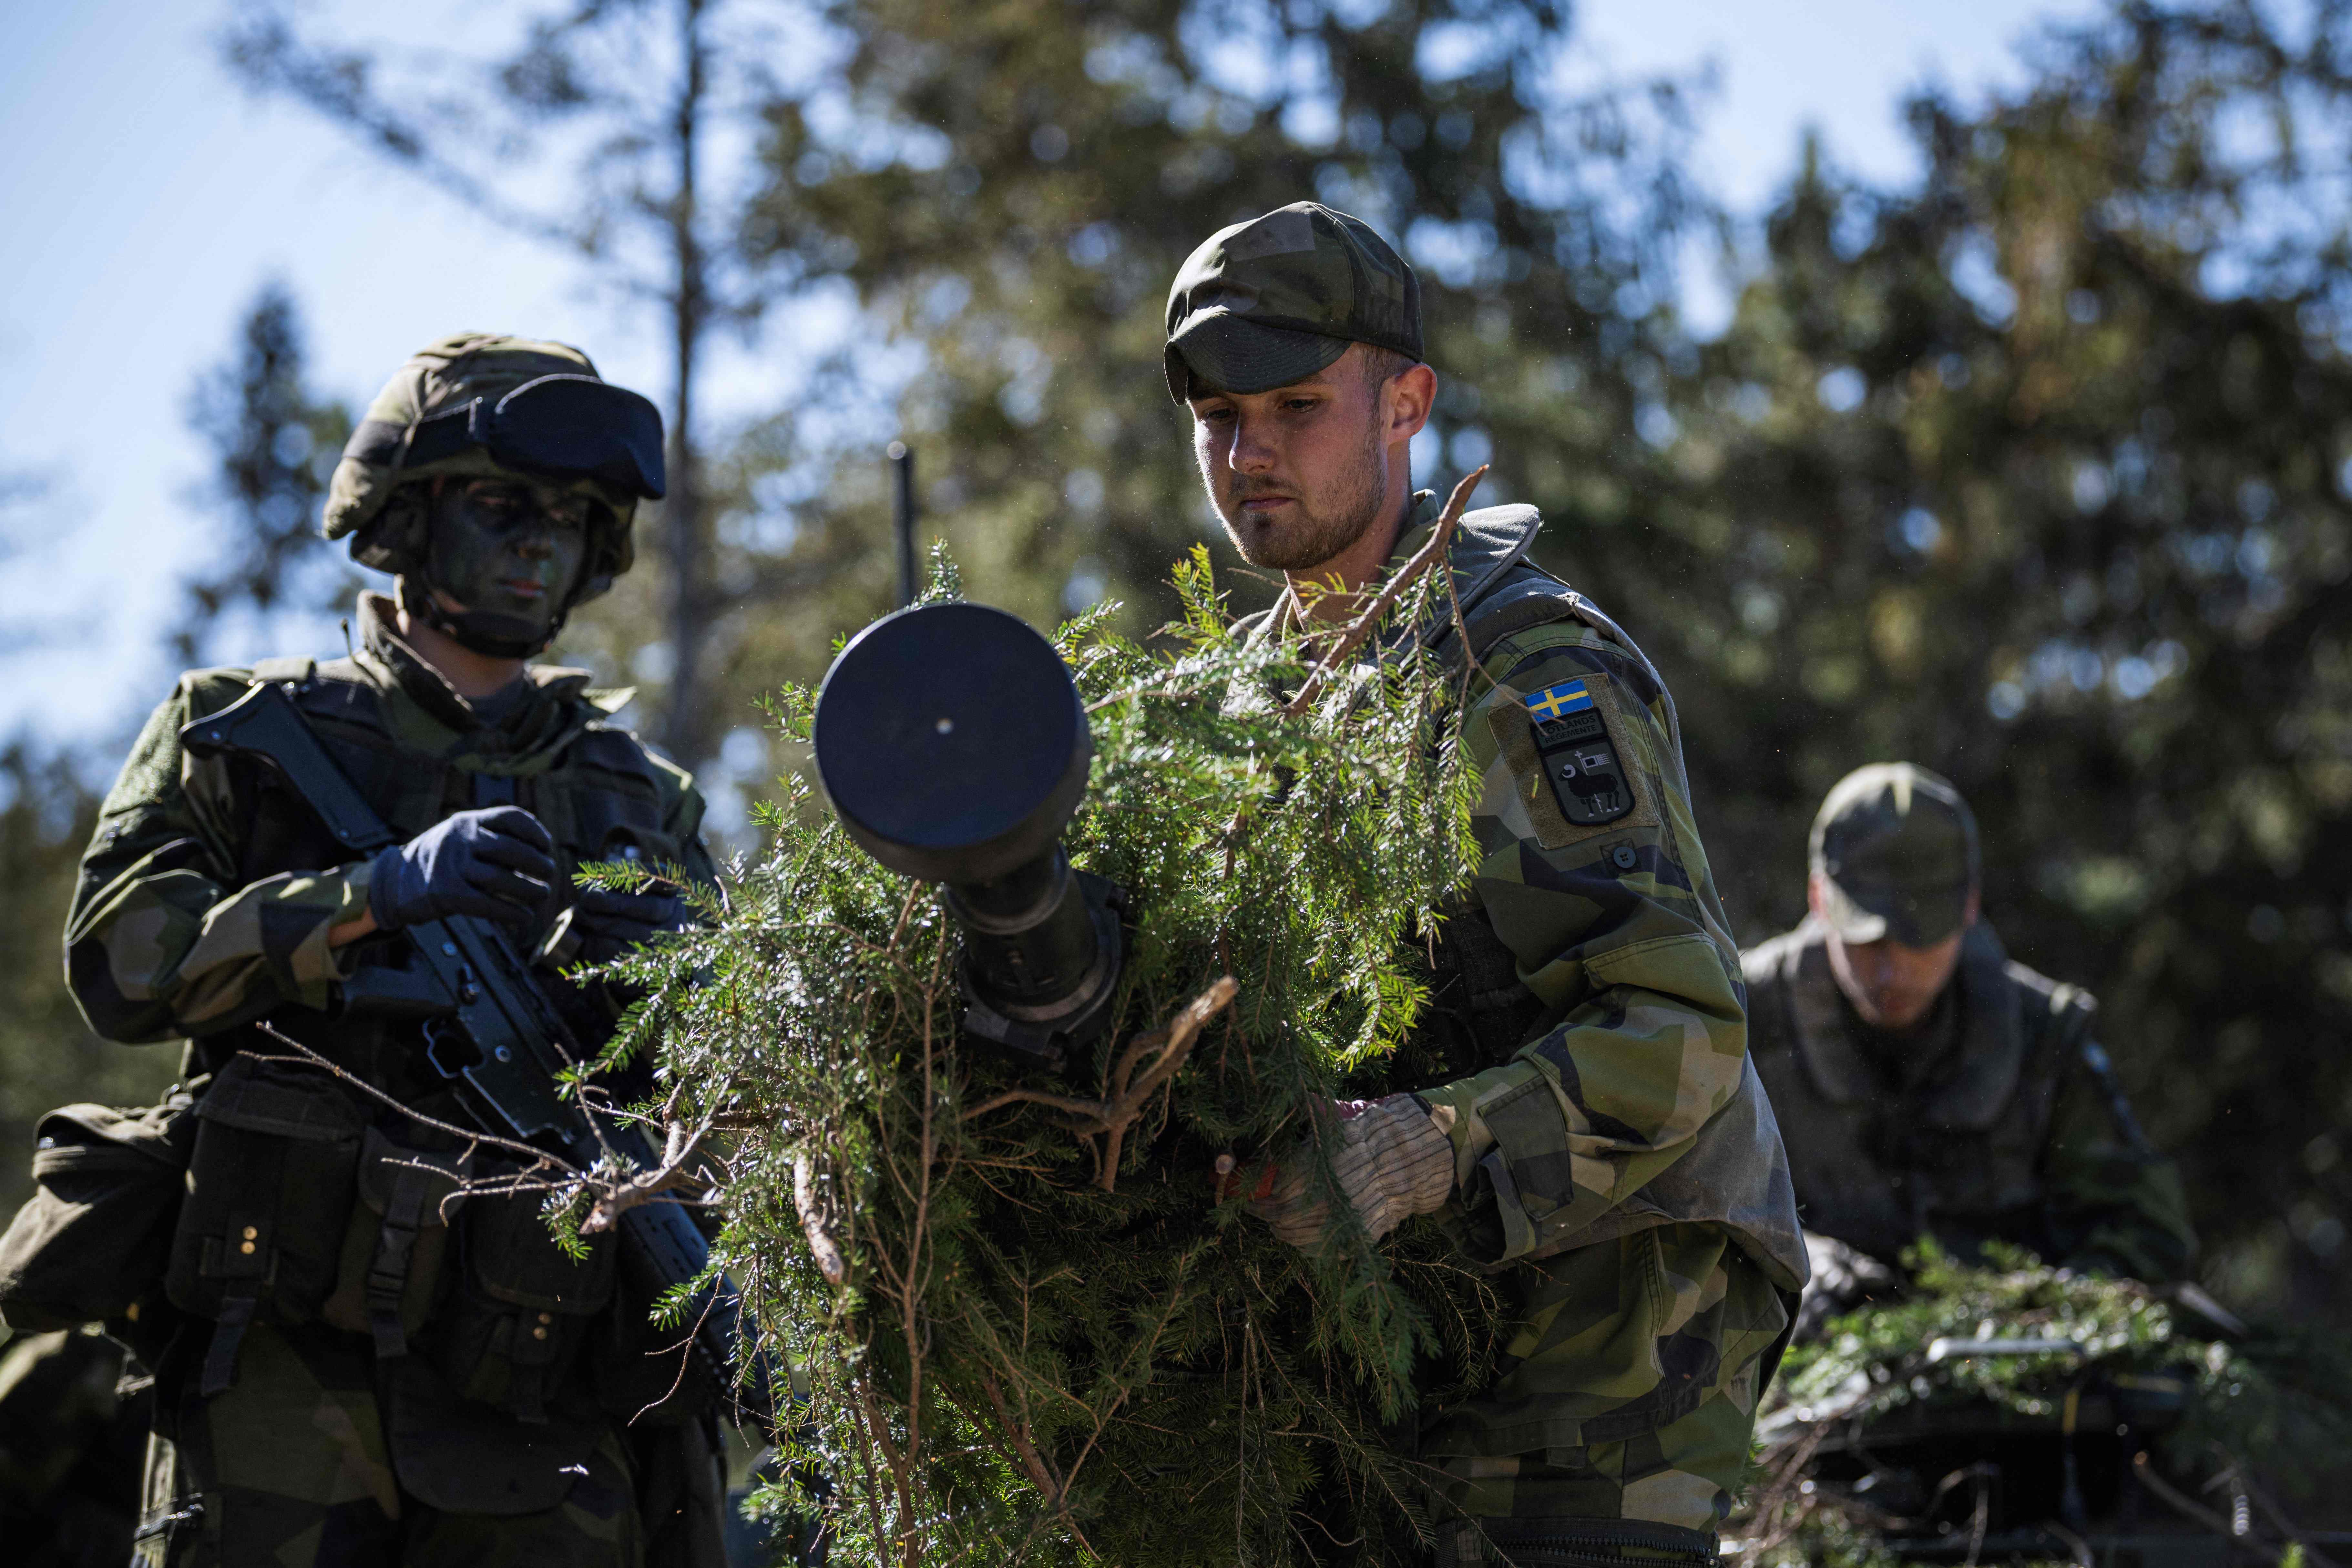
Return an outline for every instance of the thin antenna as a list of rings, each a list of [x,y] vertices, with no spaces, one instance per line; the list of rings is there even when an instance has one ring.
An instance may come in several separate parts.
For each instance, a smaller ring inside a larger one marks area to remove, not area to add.
[[[355,658],[355,650],[352,644],[349,617],[341,617],[339,622],[346,646],[347,657]]]
[[[916,504],[913,452],[903,441],[892,441],[885,453],[893,469],[893,513],[898,584],[897,604],[901,609],[912,605],[917,597],[917,567],[915,543]]]

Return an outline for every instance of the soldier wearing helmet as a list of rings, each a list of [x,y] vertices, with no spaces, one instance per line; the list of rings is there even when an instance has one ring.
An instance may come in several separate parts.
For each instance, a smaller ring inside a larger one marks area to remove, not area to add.
[[[609,1237],[569,1257],[548,1235],[538,1193],[494,1191],[515,1169],[459,1131],[468,1119],[428,1058],[425,1027],[356,978],[402,963],[402,928],[459,913],[503,921],[545,969],[549,995],[587,1042],[609,1034],[617,997],[562,977],[572,960],[604,961],[687,918],[677,891],[578,891],[580,864],[633,858],[688,880],[710,878],[691,780],[608,718],[626,697],[590,690],[587,672],[532,664],[574,609],[629,568],[635,508],[663,494],[662,421],[646,399],[604,382],[577,349],[510,337],[463,333],[429,345],[402,368],[368,410],[336,468],[323,527],[362,563],[394,574],[394,593],[362,595],[350,657],[190,671],[149,721],[101,811],[66,931],[69,984],[93,1028],[126,1044],[181,1042],[197,1131],[167,1271],[117,1331],[157,1372],[157,1438],[151,1449],[142,1552],[151,1563],[716,1563],[722,1479],[710,1400],[672,1387],[680,1367],[616,1273]],[[334,761],[405,841],[357,861],[278,783],[237,757],[187,753],[180,731],[267,680],[283,685]],[[297,1062],[263,1023],[333,1062],[341,1076]]]
[[[1965,1258],[1994,1241],[2024,1247],[2048,1261],[2160,1283],[2185,1277],[2195,1243],[2178,1173],[2143,1136],[2095,1031],[2094,998],[2011,959],[1980,911],[1979,830],[1969,806],[1948,780],[1906,762],[1857,768],[1828,793],[1811,830],[1810,918],[1797,929],[1744,953],[1753,1054],[1783,1127],[1815,1276],[1802,1310],[1805,1327],[1896,1287],[1905,1249],[1925,1237]]]

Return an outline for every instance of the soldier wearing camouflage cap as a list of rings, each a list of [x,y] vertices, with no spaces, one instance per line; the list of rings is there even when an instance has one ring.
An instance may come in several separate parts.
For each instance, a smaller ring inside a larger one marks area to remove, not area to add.
[[[608,718],[627,694],[591,691],[586,671],[529,664],[577,607],[629,568],[634,510],[664,490],[661,419],[646,398],[605,383],[576,348],[505,336],[464,333],[427,346],[396,374],[352,437],[333,477],[323,531],[395,580],[393,595],[363,594],[350,657],[190,671],[151,718],[103,806],[66,931],[69,984],[93,1028],[116,1041],[182,1043],[197,1132],[167,1270],[121,1325],[158,1376],[142,1560],[176,1563],[719,1563],[722,1480],[712,1410],[665,1398],[678,1370],[601,1238],[576,1258],[555,1246],[531,1191],[477,1192],[518,1168],[455,1130],[468,1123],[415,1010],[378,1003],[407,954],[404,929],[459,913],[502,921],[540,961],[550,998],[585,1043],[606,1037],[621,999],[562,977],[572,960],[604,961],[686,920],[677,891],[579,892],[572,877],[581,863],[634,858],[708,880],[699,797],[688,776]],[[181,732],[266,681],[281,685],[339,767],[404,841],[357,860],[301,805],[241,757],[184,750]],[[333,1061],[343,1079],[294,1062],[263,1024]]]
[[[1528,557],[1541,521],[1530,505],[1467,512],[1446,553],[1461,613],[1409,631],[1466,671],[1456,735],[1486,779],[1475,820],[1482,850],[1466,900],[1444,924],[1405,1092],[1337,1108],[1332,1195],[1313,1192],[1306,1158],[1277,1159],[1236,1184],[1281,1237],[1314,1246],[1334,1198],[1345,1198],[1375,1237],[1411,1215],[1435,1214],[1495,1279],[1501,1364],[1490,1385],[1468,1396],[1428,1400],[1401,1444],[1432,1485],[1437,1563],[1709,1563],[1747,1460],[1754,1411],[1806,1272],[1780,1137],[1748,1054],[1738,959],[1691,808],[1675,705],[1657,672],[1618,623]],[[1414,271],[1365,223],[1303,202],[1220,231],[1183,264],[1166,314],[1168,386],[1193,415],[1196,453],[1212,501],[1244,559],[1285,574],[1286,592],[1249,630],[1258,638],[1316,637],[1430,541],[1439,508],[1412,485],[1410,442],[1428,418],[1433,393]]]
[[[1826,1293],[1806,1301],[1807,1324],[1895,1283],[1903,1250],[1924,1236],[1967,1258],[1992,1240],[2024,1246],[2047,1260],[2159,1282],[2183,1276],[2194,1244],[2176,1171],[2147,1143],[2094,1031],[2094,998],[2010,959],[1980,910],[1979,845],[1974,816],[1948,781],[1911,763],[1860,767],[1832,788],[1811,826],[1808,921],[1744,954],[1754,1055],[1787,1134],[1800,1207]]]

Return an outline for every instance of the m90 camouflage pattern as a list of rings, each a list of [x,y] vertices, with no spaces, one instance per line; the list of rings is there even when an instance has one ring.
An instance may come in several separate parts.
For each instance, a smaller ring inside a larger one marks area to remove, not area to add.
[[[406,927],[415,962],[410,968],[375,970],[367,981],[345,987],[341,1004],[349,1010],[380,1009],[428,1017],[429,1061],[450,1079],[483,1131],[531,1142],[585,1169],[613,1151],[635,1168],[654,1165],[653,1152],[635,1127],[595,1115],[559,1092],[557,1074],[589,1059],[537,986],[504,929],[486,918],[457,916]],[[338,841],[362,856],[399,842],[399,837],[344,776],[279,685],[264,679],[226,709],[183,728],[181,744],[196,757],[237,753],[266,763],[278,773]],[[624,1263],[656,1297],[701,1276],[709,1263],[709,1243],[690,1219],[673,1204],[654,1203],[625,1209],[617,1219]],[[723,1277],[702,1289],[690,1309],[692,1350],[718,1389],[732,1385],[740,1328],[737,1294]],[[772,1414],[772,1401],[755,1363],[746,1375],[741,1402],[762,1418]]]

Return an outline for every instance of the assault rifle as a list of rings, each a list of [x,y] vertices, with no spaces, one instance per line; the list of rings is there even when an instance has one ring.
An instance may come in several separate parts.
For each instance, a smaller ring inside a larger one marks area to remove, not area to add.
[[[346,990],[345,1005],[425,1018],[430,1065],[453,1082],[477,1125],[487,1133],[523,1141],[586,1169],[613,1150],[633,1167],[652,1168],[656,1154],[638,1129],[561,1095],[557,1074],[589,1059],[538,985],[504,927],[480,916],[457,916],[406,927],[416,963],[398,968],[363,969]],[[356,855],[370,855],[401,841],[337,766],[285,690],[274,682],[257,681],[235,704],[182,729],[181,742],[193,755],[236,754],[257,759],[273,768],[337,840]],[[708,1239],[677,1205],[656,1201],[624,1210],[617,1220],[623,1267],[639,1289],[656,1294],[699,1277],[709,1263]],[[688,1349],[718,1390],[731,1388],[739,1343],[739,1297],[723,1277],[704,1288],[686,1310],[696,1325]],[[749,1369],[742,1403],[763,1420],[773,1415],[772,1395],[756,1363]]]

